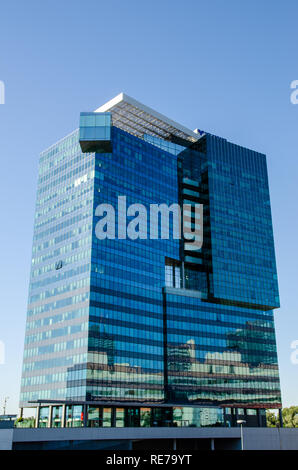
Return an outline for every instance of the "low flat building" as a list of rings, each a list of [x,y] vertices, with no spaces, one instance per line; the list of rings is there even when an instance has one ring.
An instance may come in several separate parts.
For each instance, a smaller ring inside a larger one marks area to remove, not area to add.
[[[92,428],[28,429],[20,428],[0,430],[0,450],[15,450],[146,450],[151,453],[160,450],[176,451],[197,450],[241,450],[241,428],[219,428],[211,427],[209,428]],[[243,450],[298,450],[298,429],[292,428],[243,428]]]

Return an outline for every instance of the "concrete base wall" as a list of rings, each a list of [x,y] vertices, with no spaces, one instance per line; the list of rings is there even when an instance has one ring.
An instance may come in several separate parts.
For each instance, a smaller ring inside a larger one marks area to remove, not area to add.
[[[13,435],[13,429],[0,429],[0,450],[10,450],[12,449]]]
[[[51,449],[67,446],[68,442],[76,441],[84,448],[93,447],[104,448],[108,447],[116,450],[124,447],[129,449],[147,447],[151,440],[159,440],[161,449],[164,443],[165,447],[174,449],[179,440],[179,448],[183,447],[187,448],[194,445],[193,449],[204,447],[218,449],[241,449],[241,443],[240,428],[218,428],[213,428],[66,428],[54,429],[50,428],[34,429],[18,429],[2,431],[2,439],[0,433],[0,448],[11,448],[12,439],[16,447],[33,445],[36,449],[39,445],[44,448],[50,446]],[[243,428],[243,434],[244,450],[298,450],[298,429],[258,428]]]
[[[298,428],[267,428],[263,429],[255,428],[246,428],[243,433],[244,443],[244,449],[249,450],[298,450]]]

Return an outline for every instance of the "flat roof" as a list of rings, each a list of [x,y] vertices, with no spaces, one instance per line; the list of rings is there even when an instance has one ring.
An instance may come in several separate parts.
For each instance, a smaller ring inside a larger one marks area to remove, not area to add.
[[[187,140],[191,142],[195,142],[200,139],[201,135],[185,127],[129,96],[124,93],[121,93],[94,111],[96,112],[111,112],[112,114],[113,125],[122,129],[140,138],[145,134],[153,135],[161,138],[165,140],[171,140],[171,136],[175,136]]]

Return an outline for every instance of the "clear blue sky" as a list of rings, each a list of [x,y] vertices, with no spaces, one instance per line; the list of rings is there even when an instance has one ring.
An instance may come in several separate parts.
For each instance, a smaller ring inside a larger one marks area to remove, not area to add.
[[[290,103],[290,82],[298,78],[298,1],[271,2],[267,0],[211,0],[207,2],[199,0],[108,0],[61,1],[3,0],[0,9],[0,79],[6,84],[6,105],[0,105],[1,204],[0,259],[0,339],[6,344],[6,364],[0,366],[0,406],[5,395],[10,397],[7,412],[17,411],[29,275],[39,152],[77,127],[80,111],[91,111],[122,91],[192,129],[198,127],[237,143],[267,154],[282,309],[275,312],[283,401],[285,405],[298,404],[298,366],[290,363],[291,341],[298,339],[297,252],[298,228],[297,215],[298,177],[298,106]]]

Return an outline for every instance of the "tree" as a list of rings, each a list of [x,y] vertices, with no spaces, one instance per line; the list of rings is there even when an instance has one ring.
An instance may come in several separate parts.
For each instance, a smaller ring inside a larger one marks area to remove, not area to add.
[[[290,406],[292,407],[282,409],[283,427],[292,428],[298,428],[298,406]],[[267,409],[266,414],[266,419],[267,427],[273,427],[280,426],[279,417],[278,415],[277,415],[273,412]]]
[[[290,427],[294,428],[298,427],[298,406],[292,406],[288,408],[285,408],[282,410],[283,422],[284,427]]]
[[[277,427],[275,426],[279,425],[279,418],[272,412],[268,410],[266,412],[266,421],[267,427]]]

